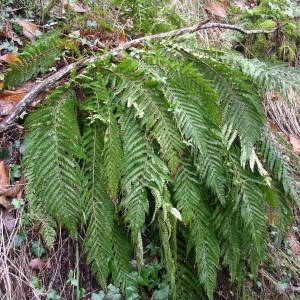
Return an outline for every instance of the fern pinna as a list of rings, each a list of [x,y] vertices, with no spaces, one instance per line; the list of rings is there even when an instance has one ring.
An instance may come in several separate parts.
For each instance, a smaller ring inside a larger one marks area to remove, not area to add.
[[[92,269],[101,286],[105,288],[109,279],[123,288],[131,279],[132,259],[136,258],[138,271],[143,270],[145,238],[142,230],[146,226],[151,229],[148,235],[159,236],[162,257],[171,289],[170,297],[181,299],[200,296],[202,287],[209,299],[213,299],[218,273],[222,267],[227,268],[233,281],[240,280],[248,272],[256,273],[257,264],[263,260],[267,227],[266,210],[277,210],[280,224],[288,224],[290,210],[286,209],[298,201],[296,189],[291,170],[281,154],[270,141],[264,123],[264,118],[261,106],[260,86],[265,81],[245,73],[236,63],[231,68],[227,63],[228,55],[192,48],[187,43],[165,43],[131,54],[123,53],[121,62],[113,56],[97,60],[71,81],[80,86],[85,96],[84,102],[77,103],[72,84],[64,85],[51,92],[45,103],[27,118],[25,126],[29,129],[23,163],[27,180],[27,195],[33,203],[65,226],[76,240],[78,230],[84,230],[83,246]],[[194,267],[198,274],[197,278],[192,274]],[[197,284],[191,290],[191,282]],[[274,71],[282,72],[277,66]]]

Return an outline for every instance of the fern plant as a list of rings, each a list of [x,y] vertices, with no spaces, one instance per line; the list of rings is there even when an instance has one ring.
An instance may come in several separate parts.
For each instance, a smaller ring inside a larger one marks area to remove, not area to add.
[[[83,243],[88,262],[101,286],[105,288],[109,280],[123,289],[131,279],[132,259],[136,258],[138,271],[143,271],[145,238],[142,231],[145,226],[151,228],[151,234],[159,237],[162,256],[173,299],[197,298],[204,290],[209,299],[213,299],[218,273],[223,268],[228,268],[232,281],[241,281],[249,271],[256,275],[257,265],[264,259],[265,237],[267,230],[266,211],[272,209],[278,214],[278,224],[283,234],[291,214],[290,207],[299,201],[291,168],[268,136],[262,108],[262,93],[271,79],[273,89],[282,74],[296,74],[292,77],[285,76],[285,83],[278,86],[282,92],[300,82],[299,76],[293,69],[276,65],[272,70],[273,79],[260,69],[268,66],[256,60],[239,59],[236,53],[226,56],[222,53],[193,47],[183,39],[173,43],[165,42],[149,45],[146,51],[123,53],[121,61],[114,56],[98,59],[78,75],[73,75],[73,80],[51,92],[42,106],[28,116],[25,125],[28,130],[23,165],[27,183],[27,195],[33,206],[60,222],[76,240],[79,230],[84,232]],[[78,102],[73,89],[80,86],[85,97],[83,102]],[[242,67],[250,64],[259,68],[253,69]],[[228,59],[235,63],[229,66]],[[191,281],[196,284],[191,290]],[[194,268],[198,275],[194,277]]]
[[[48,33],[43,35],[34,43],[23,48],[21,53],[18,56],[19,62],[13,64],[11,68],[6,72],[5,77],[5,88],[10,89],[17,86],[35,76],[45,73],[63,53],[64,49],[68,44],[65,40],[60,38],[57,34],[53,33]],[[74,47],[69,44],[68,46]]]

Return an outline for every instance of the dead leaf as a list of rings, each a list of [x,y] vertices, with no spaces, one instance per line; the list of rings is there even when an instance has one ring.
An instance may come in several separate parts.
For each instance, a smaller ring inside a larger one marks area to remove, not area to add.
[[[64,6],[66,8],[72,9],[77,12],[80,13],[84,13],[88,11],[89,10],[85,9],[82,7],[74,3],[70,3],[69,1],[65,1]]]
[[[29,40],[34,41],[36,39],[35,34],[35,33],[38,29],[38,26],[33,23],[30,22],[23,19],[18,19],[17,21],[19,25],[23,27],[23,35],[29,39]]]
[[[289,233],[287,237],[287,241],[288,241],[292,251],[295,253],[293,254],[300,255],[300,245],[299,241],[298,241],[296,236],[291,233]]]
[[[4,102],[0,101],[0,116],[6,116],[10,114],[16,105],[18,103],[14,102]]]
[[[0,93],[0,115],[4,116],[9,114],[16,105],[16,104],[22,100],[31,89],[33,87],[34,83],[30,82],[27,82],[20,86],[18,89],[14,90],[5,90],[1,92]]]
[[[267,215],[267,223],[269,226],[273,226],[276,222],[278,219],[278,215],[276,213],[272,212],[268,211],[270,212],[267,212],[266,217]]]
[[[5,62],[9,64],[11,64],[22,63],[20,59],[12,53],[7,53],[7,54],[0,56],[0,60]]]
[[[227,14],[225,10],[221,5],[217,4],[216,3],[211,1],[207,1],[204,5],[204,9],[208,11],[208,12],[214,16],[222,17],[223,18],[227,18]]]
[[[270,128],[274,129],[272,130],[280,131],[279,127],[276,125],[277,124],[273,122],[268,120],[268,125],[269,123]]]
[[[11,30],[11,28],[6,25],[4,25],[3,24],[2,29],[0,32],[0,36],[8,37],[9,38],[15,41],[20,45],[23,45],[23,43],[16,33]]]
[[[9,185],[8,168],[7,170],[6,162],[4,161],[0,161],[0,188],[7,188]]]
[[[19,194],[22,190],[25,183],[25,180],[23,176],[19,181],[16,181],[14,185],[10,186],[9,188],[4,190],[0,189],[0,196],[3,196],[17,198],[17,199],[19,198]]]
[[[289,139],[291,144],[293,147],[293,149],[296,155],[300,155],[300,140],[299,138],[292,135],[289,135]]]
[[[127,42],[127,39],[123,30],[122,31],[118,31],[118,44],[121,45]]]
[[[229,1],[227,0],[219,0],[222,4],[224,7],[228,7],[229,5]]]
[[[7,189],[7,188],[9,185],[9,180],[7,167],[5,162],[3,161],[1,161],[0,164],[0,189]],[[0,205],[2,205],[5,209],[9,209],[10,206],[10,202],[8,201],[7,200],[5,196],[0,196]]]
[[[46,263],[42,260],[39,258],[36,258],[32,259],[29,263],[29,267],[34,270],[41,270],[45,267]]]
[[[16,219],[11,216],[10,214],[6,213],[3,216],[3,223],[7,231],[10,232],[15,228],[16,223]]]
[[[5,196],[0,196],[0,206],[1,206],[8,210],[10,207],[10,202],[7,200]]]
[[[280,96],[278,92],[273,92],[270,96],[270,100],[273,101],[278,101],[279,100],[279,96]]]

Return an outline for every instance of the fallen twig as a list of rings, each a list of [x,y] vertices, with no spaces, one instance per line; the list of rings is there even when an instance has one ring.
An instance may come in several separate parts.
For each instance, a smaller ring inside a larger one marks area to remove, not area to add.
[[[60,80],[70,74],[71,70],[81,65],[94,62],[97,59],[94,57],[91,57],[82,59],[68,65],[47,78],[31,90],[13,109],[10,115],[7,116],[0,124],[0,133],[5,131],[14,126],[16,121],[20,116],[32,103],[40,93],[52,87]],[[157,39],[169,38],[192,33],[202,30],[214,28],[219,28],[233,30],[243,33],[244,35],[259,34],[266,34],[273,33],[277,28],[270,30],[246,30],[237,26],[229,24],[211,22],[209,19],[192,26],[147,36],[135,39],[124,43],[102,55],[106,56],[119,53],[120,51],[125,50],[141,43]]]

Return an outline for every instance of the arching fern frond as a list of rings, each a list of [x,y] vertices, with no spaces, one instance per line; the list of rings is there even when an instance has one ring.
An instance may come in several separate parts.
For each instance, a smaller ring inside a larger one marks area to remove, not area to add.
[[[29,183],[33,185],[34,196],[46,209],[50,213],[68,229],[75,238],[82,206],[80,197],[78,196],[81,191],[81,175],[79,166],[76,160],[84,157],[81,147],[81,140],[74,109],[74,94],[66,90],[66,88],[61,88],[53,92],[47,101],[48,105],[30,115],[27,119],[26,123],[26,127],[31,129],[30,133],[27,137],[27,147],[24,153],[24,158],[23,162],[25,170],[25,175]]]
[[[83,109],[89,111],[89,119],[93,122],[96,120],[100,120],[105,125],[103,155],[103,161],[105,177],[107,182],[107,186],[108,192],[113,202],[117,202],[119,190],[119,185],[121,177],[122,151],[121,146],[119,125],[118,125],[116,117],[114,114],[115,103],[113,103],[111,96],[106,86],[107,80],[99,71],[95,76],[96,78],[88,84],[94,89],[94,94],[90,95],[83,107]]]
[[[112,275],[113,281],[115,285],[119,286],[124,290],[128,285],[127,283],[130,279],[129,274],[132,270],[131,263],[131,249],[129,241],[128,241],[126,233],[119,224],[114,224],[112,235],[112,250],[113,258],[111,262]]]
[[[21,53],[17,57],[22,61],[15,64],[6,72],[5,77],[4,84],[5,82],[5,88],[10,89],[19,85],[25,81],[29,80],[32,76],[36,76],[44,73],[53,65],[55,61],[63,52],[64,48],[67,44],[65,40],[61,39],[57,34],[48,33],[43,35],[35,42],[23,48]]]
[[[219,267],[219,255],[220,249],[215,235],[211,230],[212,224],[210,219],[211,215],[207,206],[203,200],[203,196],[200,189],[199,190],[198,180],[189,162],[186,162],[181,168],[176,178],[174,185],[174,200],[178,203],[178,207],[182,212],[183,219],[190,226],[189,244],[194,246],[195,252],[195,256],[200,282],[205,288],[210,299],[213,299],[213,295],[216,284],[217,274]]]
[[[139,267],[143,265],[143,248],[140,230],[145,223],[145,217],[149,209],[149,205],[144,184],[144,177],[148,159],[146,137],[142,132],[133,116],[132,112],[123,113],[122,119],[120,120],[121,126],[121,131],[124,153],[122,174],[123,172],[122,188],[124,195],[120,203],[120,208],[122,209],[125,216],[125,222],[127,222],[132,233],[132,240],[135,246],[138,265]]]
[[[130,89],[122,96],[121,101],[129,107],[133,107],[136,111],[136,115],[143,120],[142,121],[150,135],[155,138],[159,145],[162,156],[167,162],[172,172],[174,172],[179,163],[180,159],[179,157],[183,150],[184,146],[181,140],[180,134],[173,120],[170,116],[169,111],[170,107],[164,98],[162,93],[159,89],[159,85],[155,85],[155,77],[154,80],[151,84],[151,80],[146,84],[141,80],[133,80],[128,82]],[[140,78],[143,69],[139,69],[136,61],[129,60],[125,60],[125,62],[118,67],[116,71],[132,77],[132,70],[136,73],[137,78]],[[154,83],[154,87],[146,86]],[[128,65],[131,66],[128,71]],[[123,65],[127,62],[126,67]]]
[[[97,60],[74,79],[84,94],[83,103],[75,106],[75,96],[69,86],[53,91],[44,105],[27,118],[26,125],[30,130],[27,140],[23,163],[28,184],[27,194],[36,207],[44,207],[49,214],[62,224],[76,237],[76,230],[80,226],[83,232],[83,245],[93,272],[104,289],[109,279],[122,288],[130,282],[131,258],[133,248],[139,271],[143,272],[144,256],[144,243],[150,239],[156,240],[162,251],[156,257],[162,259],[172,293],[171,297],[203,297],[202,288],[212,300],[220,267],[227,268],[233,281],[242,282],[250,269],[255,274],[257,265],[264,257],[266,222],[266,209],[279,214],[279,229],[285,230],[289,220],[291,204],[299,202],[291,170],[271,141],[265,138],[264,118],[261,105],[261,85],[236,66],[228,66],[222,57],[224,53],[211,54],[209,50],[200,50],[186,44],[174,42],[161,45],[123,55],[123,59],[113,56]],[[189,293],[181,287],[176,290],[176,285],[183,284],[189,288],[188,282],[195,269],[198,273],[189,284],[199,283]],[[145,227],[148,235],[142,234]],[[127,241],[131,236],[132,246]]]
[[[119,184],[121,177],[122,150],[121,147],[120,134],[119,127],[109,104],[107,108],[108,116],[107,125],[104,138],[104,164],[105,172],[108,182],[108,187],[109,193],[113,201],[117,203],[117,199],[119,190]]]
[[[259,150],[260,154],[264,160],[267,167],[272,173],[274,177],[279,183],[281,188],[287,196],[291,198],[298,206],[300,205],[299,201],[299,197],[297,192],[295,179],[294,179],[291,168],[286,161],[281,153],[276,147],[269,139],[266,135],[262,140],[259,146]]]
[[[99,122],[95,122],[92,126],[86,127],[83,136],[83,140],[84,148],[87,158],[84,163],[83,171],[86,179],[87,179],[85,208],[84,209],[84,217],[87,228],[84,239],[85,248],[88,263],[92,265],[92,270],[102,287],[106,286],[107,279],[111,272],[110,266],[110,262],[112,258],[112,236],[114,220],[114,207],[112,202],[109,198],[106,191],[105,181],[103,176],[104,170],[102,154],[104,145],[103,138],[103,129],[99,124]]]
[[[190,46],[180,44],[174,46],[178,52],[196,67],[197,67],[203,76],[211,81],[219,96],[219,101],[223,116],[222,120],[223,130],[229,148],[236,135],[238,135],[240,139],[245,152],[246,159],[248,159],[255,143],[259,140],[264,123],[264,117],[261,104],[261,100],[257,94],[255,89],[249,80],[243,73],[231,68],[226,64],[217,59],[198,49]]]
[[[223,58],[227,63],[233,63],[236,67],[241,69],[243,73],[250,77],[263,91],[278,91],[286,101],[289,101],[289,90],[292,89],[299,95],[300,93],[300,73],[299,68],[290,67],[286,64],[280,63],[275,63],[268,61],[261,61],[257,59],[247,59],[241,55],[233,54],[235,55],[225,54]]]
[[[173,104],[175,108],[173,112],[179,128],[186,139],[186,143],[190,144],[196,148],[195,157],[201,177],[206,183],[218,196],[223,203],[225,198],[224,185],[224,167],[222,161],[222,135],[219,129],[209,118],[206,111],[202,107],[203,103],[200,98],[207,96],[197,88],[197,81],[193,82],[188,73],[183,72],[183,73],[173,77],[168,84],[166,90],[166,94],[169,101]],[[205,81],[201,84],[206,85]]]

